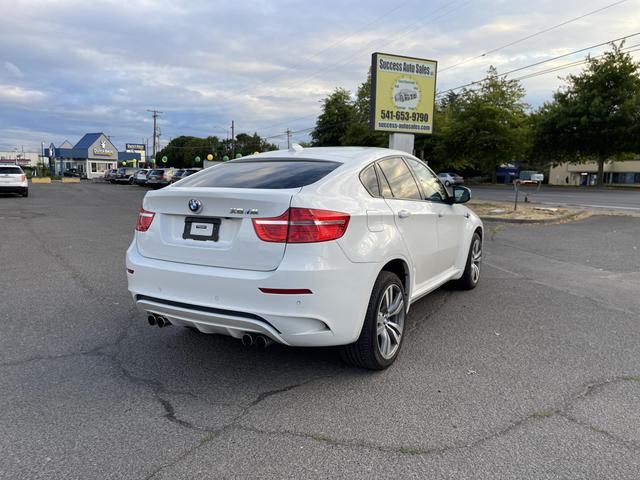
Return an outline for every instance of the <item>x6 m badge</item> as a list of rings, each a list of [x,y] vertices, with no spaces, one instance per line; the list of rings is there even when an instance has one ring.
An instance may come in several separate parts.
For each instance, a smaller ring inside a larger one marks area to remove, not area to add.
[[[249,209],[237,208],[231,208],[230,210],[230,214],[241,214],[256,215],[259,213],[258,209],[254,208]]]

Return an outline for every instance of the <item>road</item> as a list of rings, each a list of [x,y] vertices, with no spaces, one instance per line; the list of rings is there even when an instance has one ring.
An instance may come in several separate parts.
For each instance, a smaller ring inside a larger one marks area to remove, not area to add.
[[[520,200],[524,198],[522,194],[527,194],[531,202],[555,205],[564,205],[591,208],[599,208],[623,210],[634,212],[640,212],[640,189],[629,190],[615,189],[573,188],[551,187],[543,185],[540,191],[536,192],[536,187],[532,186],[521,187],[521,193]],[[473,197],[481,200],[496,201],[505,201],[512,202],[514,198],[514,190],[512,186],[471,186]]]
[[[0,321],[3,327],[0,340],[0,479],[146,479],[299,478],[533,479],[640,478],[640,295],[640,218],[599,216],[570,224],[541,226],[488,226],[481,283],[473,292],[442,288],[412,306],[403,351],[394,366],[378,374],[343,366],[333,349],[294,349],[275,345],[265,350],[244,349],[237,340],[177,328],[153,329],[133,307],[126,288],[123,256],[130,240],[144,189],[139,187],[84,183],[77,185],[34,185],[29,198],[0,196]]]

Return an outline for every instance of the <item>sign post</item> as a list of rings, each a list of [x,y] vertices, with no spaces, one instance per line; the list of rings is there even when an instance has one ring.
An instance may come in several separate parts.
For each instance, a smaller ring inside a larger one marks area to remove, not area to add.
[[[372,53],[371,108],[370,125],[373,130],[390,132],[389,147],[395,149],[413,153],[415,134],[432,134],[435,96],[437,61],[382,53]]]

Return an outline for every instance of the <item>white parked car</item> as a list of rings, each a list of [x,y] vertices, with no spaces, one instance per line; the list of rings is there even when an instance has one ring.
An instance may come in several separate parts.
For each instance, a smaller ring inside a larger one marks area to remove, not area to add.
[[[463,177],[457,174],[448,172],[442,172],[438,174],[438,178],[448,187],[452,185],[460,185],[464,183]]]
[[[384,369],[396,359],[406,331],[406,317],[410,304],[448,281],[455,280],[464,288],[471,289],[478,284],[482,254],[483,225],[480,219],[462,204],[471,197],[466,187],[454,187],[451,197],[435,174],[419,159],[399,151],[375,148],[346,147],[295,149],[257,154],[208,168],[162,190],[147,192],[140,210],[135,235],[126,255],[128,287],[138,308],[148,314],[149,324],[162,326],[170,324],[194,328],[202,332],[230,335],[248,344],[267,345],[273,341],[292,346],[341,346],[345,361],[370,369]]]
[[[0,165],[0,193],[16,193],[20,194],[24,197],[28,197],[29,191],[28,180],[23,170],[17,165]]]

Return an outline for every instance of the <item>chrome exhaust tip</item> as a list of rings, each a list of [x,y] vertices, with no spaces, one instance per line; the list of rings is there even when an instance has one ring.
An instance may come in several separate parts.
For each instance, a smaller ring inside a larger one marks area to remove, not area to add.
[[[246,347],[250,347],[254,345],[254,338],[252,334],[246,333],[242,336],[241,342],[242,340],[242,345]]]
[[[149,314],[147,318],[147,320],[150,326],[155,326],[156,324],[156,318],[153,314]]]

